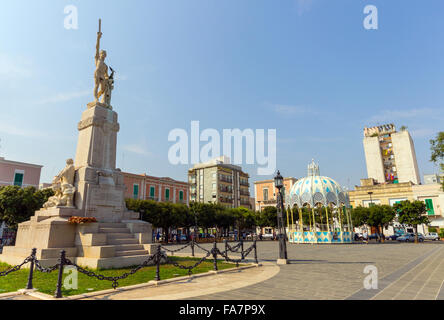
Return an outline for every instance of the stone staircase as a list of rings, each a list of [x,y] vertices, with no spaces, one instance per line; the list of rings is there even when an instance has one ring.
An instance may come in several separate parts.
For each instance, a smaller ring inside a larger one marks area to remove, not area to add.
[[[107,238],[107,245],[113,245],[115,248],[115,256],[118,257],[137,256],[144,255],[148,255],[149,251],[144,249],[144,245],[140,244],[138,240],[134,237],[129,228],[126,227],[126,224],[122,223],[99,223],[99,233],[105,233]]]

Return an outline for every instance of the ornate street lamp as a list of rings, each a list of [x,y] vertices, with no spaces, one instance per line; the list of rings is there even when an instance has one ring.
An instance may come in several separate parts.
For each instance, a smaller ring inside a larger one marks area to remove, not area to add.
[[[283,202],[283,196],[281,190],[283,187],[283,178],[278,170],[276,177],[274,178],[275,186],[278,190],[277,203],[277,223],[278,229],[279,251],[279,259],[277,260],[277,264],[287,264],[287,258],[286,239],[283,218],[284,207]]]
[[[368,192],[368,193],[370,197],[370,202],[369,206],[370,208],[373,204],[372,200],[372,196],[373,192]]]

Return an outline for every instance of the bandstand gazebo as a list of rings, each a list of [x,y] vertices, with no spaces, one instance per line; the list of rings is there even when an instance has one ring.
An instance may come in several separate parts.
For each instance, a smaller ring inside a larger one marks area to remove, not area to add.
[[[351,243],[353,240],[353,228],[350,213],[350,208],[348,195],[337,182],[328,177],[320,175],[319,166],[313,160],[308,166],[308,175],[295,183],[286,197],[287,209],[287,230],[288,238],[290,243],[309,243],[313,244],[330,243]]]

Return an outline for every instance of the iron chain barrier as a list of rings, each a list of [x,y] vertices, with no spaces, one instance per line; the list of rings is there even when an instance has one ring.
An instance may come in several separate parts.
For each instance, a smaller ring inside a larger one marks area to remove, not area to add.
[[[177,249],[170,249],[160,245],[157,246],[155,253],[149,255],[141,264],[136,266],[128,272],[118,276],[106,276],[87,269],[78,265],[67,258],[65,250],[61,250],[58,263],[50,267],[44,268],[36,257],[37,248],[32,249],[31,255],[26,258],[23,262],[5,271],[0,272],[0,277],[5,276],[13,272],[20,270],[25,264],[30,263],[30,267],[26,289],[33,289],[33,279],[35,270],[44,273],[49,273],[58,270],[58,278],[54,298],[62,298],[62,279],[65,266],[71,266],[75,267],[77,271],[89,277],[93,277],[99,280],[110,281],[113,288],[116,289],[119,285],[119,280],[125,279],[145,267],[152,265],[156,266],[155,280],[160,282],[160,267],[161,263],[170,264],[183,270],[187,270],[190,277],[193,270],[205,261],[212,257],[213,263],[213,270],[218,272],[218,255],[227,262],[235,263],[237,267],[254,250],[254,262],[258,265],[256,240],[254,240],[252,245],[248,249],[244,250],[244,245],[242,240],[236,246],[230,246],[225,239],[225,249],[222,253],[217,246],[217,241],[214,241],[213,247],[209,250],[201,246],[193,240],[184,246]],[[186,266],[179,263],[168,257],[167,252],[172,254],[183,250],[191,246],[192,256],[194,256],[194,248],[195,246],[202,250],[205,254],[191,266]],[[241,259],[233,259],[228,256],[228,252],[241,253]]]

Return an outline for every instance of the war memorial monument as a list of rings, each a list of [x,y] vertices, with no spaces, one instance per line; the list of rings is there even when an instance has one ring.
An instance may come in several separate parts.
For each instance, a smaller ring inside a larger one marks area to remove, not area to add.
[[[93,268],[115,268],[141,264],[151,251],[152,225],[139,219],[139,213],[128,211],[124,199],[125,187],[120,169],[116,168],[116,154],[117,134],[119,130],[118,116],[111,106],[111,94],[114,87],[114,70],[105,64],[106,50],[100,50],[101,30],[100,19],[96,47],[94,81],[94,101],[87,104],[87,108],[82,114],[78,127],[79,132],[75,160],[68,159],[65,168],[54,178],[52,187],[55,193],[30,220],[19,224],[15,246],[5,247],[0,255],[0,261],[14,265],[23,261],[30,253],[32,248],[37,248],[37,257],[44,267],[56,264],[61,250],[65,250],[68,258],[80,265]],[[80,224],[76,223],[77,217],[89,218],[92,222]]]

